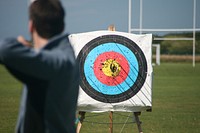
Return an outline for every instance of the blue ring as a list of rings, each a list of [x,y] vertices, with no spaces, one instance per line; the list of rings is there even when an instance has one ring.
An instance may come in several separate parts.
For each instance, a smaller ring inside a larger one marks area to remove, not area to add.
[[[85,60],[84,67],[84,72],[86,79],[91,86],[97,91],[104,94],[109,95],[113,95],[120,94],[128,90],[135,82],[138,76],[139,68],[138,62],[136,57],[134,53],[125,46],[121,44],[117,43],[105,43],[96,47],[89,52]],[[93,66],[96,59],[99,55],[105,52],[108,52],[111,51],[117,52],[123,55],[128,61],[130,68],[130,70],[127,77],[122,83],[115,86],[109,86],[102,83],[97,79],[94,73]],[[122,89],[123,87],[123,91]]]

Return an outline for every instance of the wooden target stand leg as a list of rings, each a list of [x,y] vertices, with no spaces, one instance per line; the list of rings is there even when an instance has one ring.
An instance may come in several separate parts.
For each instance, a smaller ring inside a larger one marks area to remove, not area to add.
[[[80,130],[82,126],[82,124],[85,118],[85,113],[87,112],[80,111],[79,110],[78,115],[80,115],[79,121],[77,125],[76,132],[76,133],[80,133]]]
[[[141,115],[141,112],[133,112],[134,117],[133,115],[134,118],[135,116],[135,121],[137,125],[139,133],[143,133],[141,125],[141,121],[139,119],[139,115]]]
[[[110,123],[109,129],[110,133],[113,133],[113,111],[111,111],[109,115]]]

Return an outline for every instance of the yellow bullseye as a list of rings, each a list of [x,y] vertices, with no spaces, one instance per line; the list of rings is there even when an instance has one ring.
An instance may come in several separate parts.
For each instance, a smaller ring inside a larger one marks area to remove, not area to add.
[[[109,60],[104,61],[104,63],[102,63],[102,70],[105,75],[111,77],[115,77],[119,75],[121,68],[119,64],[116,60],[112,59],[107,59]]]

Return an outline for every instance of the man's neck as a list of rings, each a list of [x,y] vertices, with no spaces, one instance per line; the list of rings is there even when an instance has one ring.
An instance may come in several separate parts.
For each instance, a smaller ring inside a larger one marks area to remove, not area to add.
[[[48,42],[48,39],[43,38],[41,37],[36,33],[34,34],[33,35],[34,49],[37,49],[38,50],[45,46]]]

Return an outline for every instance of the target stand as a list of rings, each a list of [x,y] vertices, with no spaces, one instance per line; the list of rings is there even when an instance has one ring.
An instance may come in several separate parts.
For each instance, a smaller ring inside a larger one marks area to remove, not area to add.
[[[81,77],[77,111],[88,112],[106,112],[110,111],[131,112],[140,112],[146,110],[150,110],[152,106],[152,66],[151,62],[152,58],[152,34],[138,35],[123,32],[111,31],[95,31],[84,33],[72,34],[68,37],[71,43],[75,50],[76,57],[79,62],[80,77]],[[136,123],[138,118],[138,129],[141,129],[140,124],[137,113],[134,113],[136,120]]]

